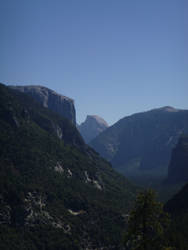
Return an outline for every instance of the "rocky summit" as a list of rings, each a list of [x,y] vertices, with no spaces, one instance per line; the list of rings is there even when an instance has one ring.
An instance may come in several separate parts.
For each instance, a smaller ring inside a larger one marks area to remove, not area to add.
[[[72,99],[65,96],[59,94],[54,91],[43,86],[33,85],[27,86],[9,86],[12,88],[22,92],[28,94],[43,105],[45,107],[59,114],[68,119],[75,125],[76,125],[76,114],[74,105],[74,101]]]
[[[106,121],[102,118],[96,115],[87,115],[86,120],[78,126],[78,128],[86,143],[88,143],[93,139],[96,137],[108,127],[108,125]]]

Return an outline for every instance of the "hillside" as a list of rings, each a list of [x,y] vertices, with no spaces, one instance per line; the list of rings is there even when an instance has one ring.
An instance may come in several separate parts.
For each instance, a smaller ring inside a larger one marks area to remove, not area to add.
[[[0,89],[0,183],[0,250],[18,250],[27,249],[37,250],[56,249],[100,249],[120,249],[121,235],[126,226],[124,216],[129,209],[135,197],[136,188],[123,177],[115,172],[108,163],[84,143],[75,126],[69,121],[43,107],[28,96],[20,92],[8,88],[1,84]]]
[[[170,159],[171,151],[173,149],[182,133],[188,133],[188,110],[180,110],[170,107],[165,107],[141,113],[134,114],[124,118],[119,121],[112,126],[108,128],[93,140],[90,145],[105,158],[111,162],[114,168],[125,175],[134,176],[144,176],[153,177],[159,176],[163,177],[167,175],[168,164]]]

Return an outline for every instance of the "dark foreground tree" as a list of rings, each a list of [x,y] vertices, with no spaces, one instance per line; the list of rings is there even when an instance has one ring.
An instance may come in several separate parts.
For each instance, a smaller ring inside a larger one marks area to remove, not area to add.
[[[165,239],[165,232],[170,222],[168,214],[163,211],[163,206],[161,202],[156,201],[156,195],[154,191],[150,190],[145,191],[140,193],[137,197],[134,208],[130,213],[128,219],[128,225],[127,232],[125,236],[125,248],[129,250],[154,250],[173,249],[167,247],[168,243]]]

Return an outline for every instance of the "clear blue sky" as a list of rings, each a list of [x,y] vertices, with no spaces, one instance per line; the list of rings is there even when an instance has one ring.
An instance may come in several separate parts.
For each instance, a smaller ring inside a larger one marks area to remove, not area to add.
[[[157,107],[169,105],[179,108],[188,109],[188,0],[182,0],[0,0],[0,82],[7,84],[17,84],[21,85],[34,84],[43,85],[74,99],[77,112],[77,119],[79,123],[84,120],[87,114],[96,114],[103,117],[110,125],[125,116],[136,112],[143,111]]]

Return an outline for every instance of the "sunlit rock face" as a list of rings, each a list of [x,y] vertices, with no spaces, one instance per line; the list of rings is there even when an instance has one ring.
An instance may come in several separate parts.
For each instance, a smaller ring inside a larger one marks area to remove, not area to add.
[[[86,143],[88,143],[102,132],[108,127],[108,125],[106,121],[102,118],[96,115],[87,115],[86,120],[82,123],[81,124],[78,128]]]
[[[168,169],[168,176],[167,180],[169,183],[173,183],[173,184],[181,182],[187,182],[188,180],[188,136],[183,135],[179,140],[175,148],[173,149],[170,162]]]
[[[75,125],[76,125],[76,114],[74,105],[74,101],[72,99],[65,96],[59,94],[52,90],[42,86],[34,85],[30,85],[26,86],[9,86],[24,93],[26,93],[33,97],[34,99],[41,103],[44,107],[48,108],[57,113],[68,119]]]

